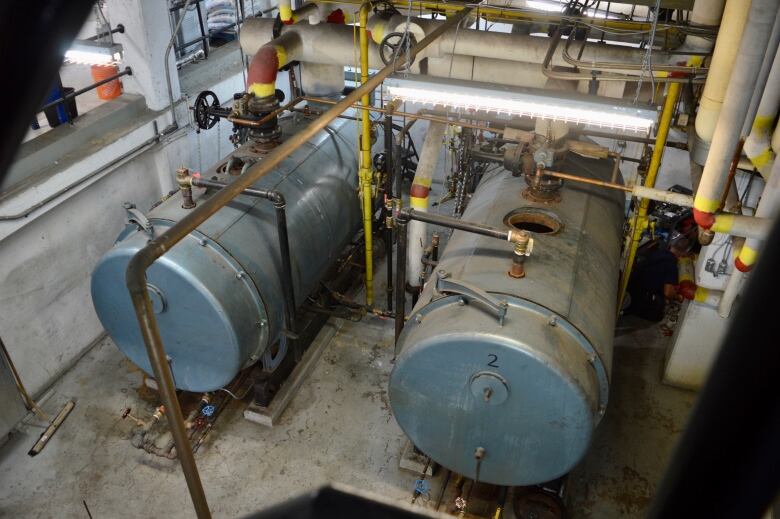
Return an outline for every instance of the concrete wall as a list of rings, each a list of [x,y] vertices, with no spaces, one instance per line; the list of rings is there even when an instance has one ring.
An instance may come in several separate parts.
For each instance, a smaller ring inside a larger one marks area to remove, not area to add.
[[[197,135],[192,127],[185,128],[127,162],[97,176],[95,180],[44,207],[21,223],[16,222],[13,231],[5,234],[0,221],[0,333],[29,391],[38,395],[73,364],[103,332],[92,305],[90,294],[90,276],[96,262],[111,246],[126,220],[123,202],[132,202],[145,211],[174,186],[173,173],[177,167],[184,165],[196,170],[210,165],[234,148],[229,141],[230,125],[224,124]],[[88,156],[75,166],[84,176],[94,171],[98,164]],[[118,142],[128,141],[126,149],[136,147],[129,134]],[[241,85],[240,75],[225,80]],[[186,125],[187,119],[182,105],[180,120]],[[166,116],[160,116],[160,128],[167,122]]]

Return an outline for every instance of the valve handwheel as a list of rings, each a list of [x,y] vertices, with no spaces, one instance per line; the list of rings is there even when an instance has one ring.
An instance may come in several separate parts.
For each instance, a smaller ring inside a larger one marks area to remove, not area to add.
[[[414,47],[417,43],[415,38],[411,33],[393,32],[384,37],[379,46],[379,54],[384,64],[388,65],[398,58],[403,57],[405,49]],[[409,67],[414,61],[413,57],[409,62]]]
[[[211,91],[202,91],[196,98],[193,108],[195,122],[199,128],[204,130],[212,128],[217,124],[219,117],[211,112],[210,109],[219,109],[220,105],[219,101],[215,93]]]

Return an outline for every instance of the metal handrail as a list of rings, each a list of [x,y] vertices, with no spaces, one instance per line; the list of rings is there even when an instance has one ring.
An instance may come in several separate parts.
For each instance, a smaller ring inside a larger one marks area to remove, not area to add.
[[[197,516],[201,519],[211,518],[206,497],[192,451],[172,375],[158,325],[147,290],[146,271],[156,260],[244,190],[269,173],[291,153],[301,146],[362,97],[379,86],[386,77],[403,67],[407,56],[402,56],[397,60],[381,69],[366,82],[346,96],[337,104],[313,121],[304,129],[269,152],[264,159],[201,205],[194,209],[160,236],[152,240],[132,257],[127,267],[126,282],[139,323],[141,333],[160,393],[177,452]],[[473,9],[465,8],[439,26],[409,51],[410,60],[445,32],[461,22]]]

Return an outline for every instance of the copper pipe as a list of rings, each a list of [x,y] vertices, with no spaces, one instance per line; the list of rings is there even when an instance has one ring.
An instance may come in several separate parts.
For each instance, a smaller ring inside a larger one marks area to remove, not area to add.
[[[405,63],[407,56],[401,56],[398,60],[378,71],[365,83],[354,90],[304,129],[269,152],[265,159],[255,164],[244,174],[194,209],[160,236],[152,240],[132,257],[126,270],[126,283],[129,290],[147,352],[158,386],[161,399],[167,410],[166,414],[182,468],[198,519],[211,519],[210,512],[190,443],[167,356],[147,290],[146,271],[156,260],[244,190],[266,175],[293,152],[324,128],[339,115],[346,110],[364,94],[372,91],[380,85],[382,81]],[[409,51],[409,59],[413,57],[447,31],[461,22],[473,9],[465,8],[453,16],[423,39]]]
[[[260,127],[281,113],[293,107],[297,104],[304,100],[304,98],[299,96],[283,106],[274,110],[259,120],[253,120],[230,116],[226,118],[228,121],[240,126],[253,127],[253,128]]]
[[[722,194],[718,212],[722,211],[726,203],[732,184],[734,184],[734,179],[736,172],[742,153],[745,140],[744,136],[739,139],[733,155],[724,189]]]
[[[565,173],[544,169],[542,173],[545,176],[549,176],[566,180],[570,180],[587,184],[619,190],[626,192],[633,192],[632,188],[621,184],[582,177]]]

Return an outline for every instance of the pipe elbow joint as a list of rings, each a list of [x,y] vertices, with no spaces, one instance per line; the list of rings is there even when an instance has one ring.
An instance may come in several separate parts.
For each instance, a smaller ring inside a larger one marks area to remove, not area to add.
[[[126,285],[133,299],[137,296],[145,294],[147,290],[146,285],[146,270],[152,262],[148,262],[146,250],[149,248],[147,247],[137,252],[130,260],[127,267],[125,279]]]
[[[260,48],[253,57],[248,68],[247,81],[249,85],[248,91],[259,98],[268,97],[274,95],[278,69],[284,65],[280,62],[278,48],[271,43],[269,43]]]
[[[269,193],[269,200],[273,203],[276,208],[286,208],[286,199],[280,191],[272,190]]]
[[[694,219],[698,226],[704,229],[710,229],[714,225],[716,217],[714,213],[704,211],[694,208],[693,213]]]
[[[753,264],[747,264],[742,261],[738,256],[735,260],[734,264],[736,269],[740,272],[745,273],[750,272],[753,268]]]

